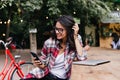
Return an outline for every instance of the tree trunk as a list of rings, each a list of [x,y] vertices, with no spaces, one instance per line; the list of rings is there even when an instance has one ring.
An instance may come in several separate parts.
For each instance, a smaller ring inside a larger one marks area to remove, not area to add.
[[[86,25],[84,21],[82,20],[81,19],[81,24],[79,25],[80,29],[79,32],[82,38],[83,43],[85,46],[85,27]]]

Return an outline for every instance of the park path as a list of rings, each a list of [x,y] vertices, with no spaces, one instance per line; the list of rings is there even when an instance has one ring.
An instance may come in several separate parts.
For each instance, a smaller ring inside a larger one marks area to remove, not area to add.
[[[120,78],[120,50],[116,50],[105,48],[95,47],[91,47],[91,48],[88,52],[88,59],[95,59],[95,60],[97,59],[110,60],[110,63],[103,64],[96,66],[91,66],[77,65],[73,65],[72,72],[71,80],[119,80]],[[21,50],[17,49],[19,50],[13,51],[13,55],[20,53],[22,57],[21,59],[28,61],[31,61],[30,51],[29,49]],[[0,72],[1,70],[2,69],[5,58],[5,55],[3,54],[4,52],[0,50]],[[39,53],[39,50],[38,51]]]

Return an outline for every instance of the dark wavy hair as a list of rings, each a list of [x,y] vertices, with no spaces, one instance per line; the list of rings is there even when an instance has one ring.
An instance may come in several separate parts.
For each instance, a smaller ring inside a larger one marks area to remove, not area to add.
[[[75,31],[71,28],[74,26],[75,22],[72,16],[66,15],[62,15],[64,16],[60,16],[56,21],[55,19],[54,27],[56,23],[56,22],[60,22],[61,25],[66,29],[67,35],[67,41],[69,45],[69,51],[74,50],[75,50],[75,46],[73,34],[75,34],[73,32]],[[56,40],[57,41],[55,30],[53,30],[52,33],[52,38]],[[61,42],[62,42],[62,40],[58,40]],[[58,45],[62,48],[60,45],[60,44]]]

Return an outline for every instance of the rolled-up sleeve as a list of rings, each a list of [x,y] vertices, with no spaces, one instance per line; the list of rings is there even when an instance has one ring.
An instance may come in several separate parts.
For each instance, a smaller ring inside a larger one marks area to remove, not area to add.
[[[87,58],[87,51],[85,50],[84,49],[83,47],[82,53],[81,57],[76,51],[76,53],[75,57],[77,57],[77,60],[86,60]],[[80,35],[78,35],[79,43],[80,41],[81,46],[83,46],[82,39]]]

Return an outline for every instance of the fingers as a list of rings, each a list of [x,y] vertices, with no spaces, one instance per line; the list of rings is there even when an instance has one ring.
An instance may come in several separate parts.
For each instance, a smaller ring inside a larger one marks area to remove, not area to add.
[[[79,27],[77,23],[75,23],[75,25],[73,27],[74,30],[79,30]]]
[[[43,69],[45,68],[45,66],[40,60],[36,60],[35,56],[34,58],[33,56],[33,61],[35,66],[40,68]]]
[[[34,64],[41,65],[42,65],[42,62],[38,60],[33,61],[36,63]]]
[[[36,60],[36,59],[37,58],[33,57],[34,64],[37,65],[42,65],[42,62],[40,60]]]
[[[77,28],[79,28],[77,23],[74,23],[76,24],[72,27],[76,29]]]
[[[38,60],[33,61],[36,63],[34,64],[41,65],[42,65],[42,62]]]
[[[78,24],[76,22],[75,25],[71,28],[74,30],[74,34],[78,34],[79,28]]]

